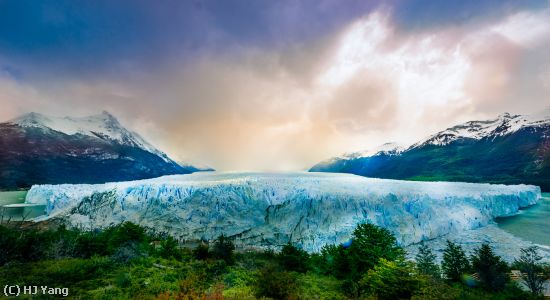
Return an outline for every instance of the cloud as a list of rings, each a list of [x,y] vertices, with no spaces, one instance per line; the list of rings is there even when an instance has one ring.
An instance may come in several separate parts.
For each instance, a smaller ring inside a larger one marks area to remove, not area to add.
[[[81,115],[107,109],[118,115],[123,123],[139,132],[175,159],[208,164],[220,170],[300,170],[328,157],[339,153],[373,148],[388,141],[411,143],[429,134],[462,121],[491,117],[506,110],[516,113],[526,113],[547,106],[549,64],[546,49],[550,43],[548,10],[513,13],[475,27],[446,27],[410,32],[400,29],[391,8],[380,8],[363,16],[351,18],[347,23],[322,35],[311,35],[301,40],[289,40],[271,47],[259,47],[245,43],[234,43],[224,51],[196,53],[193,59],[172,57],[170,63],[148,68],[130,67],[83,77],[42,78],[37,81],[20,80],[8,72],[0,76],[0,118],[7,119],[25,111],[34,110],[57,115]],[[0,65],[7,65],[10,60],[0,57]],[[531,28],[528,34],[519,34]]]

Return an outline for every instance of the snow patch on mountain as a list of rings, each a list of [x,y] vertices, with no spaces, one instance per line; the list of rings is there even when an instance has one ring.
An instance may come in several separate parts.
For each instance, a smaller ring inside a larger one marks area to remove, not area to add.
[[[52,130],[69,135],[76,135],[78,134],[98,138],[109,141],[128,146],[137,147],[161,157],[166,162],[173,163],[166,154],[156,148],[143,139],[139,134],[130,131],[123,127],[115,117],[104,110],[101,114],[78,118],[70,117],[54,117],[32,112],[21,116],[8,122],[23,127],[32,127]]]
[[[472,139],[479,140],[484,138],[508,135],[526,127],[540,127],[550,125],[550,108],[530,115],[513,115],[506,113],[499,115],[496,119],[484,121],[471,121],[461,124],[455,126],[442,131],[428,137],[410,147],[414,148],[430,144],[431,145],[443,146],[459,139]]]
[[[336,162],[340,160],[349,160],[367,157],[371,157],[381,155],[386,155],[388,156],[399,155],[409,147],[396,143],[390,142],[381,145],[378,147],[369,150],[354,152],[346,153],[340,156],[333,157],[320,163],[322,165],[327,165]]]
[[[354,152],[345,154],[339,158],[348,159],[352,159],[364,157],[370,157],[378,155],[398,155],[403,151],[407,149],[407,147],[393,142],[389,142],[372,149],[364,151]]]
[[[88,229],[101,228],[126,221],[131,221],[156,230],[167,232],[183,241],[210,240],[222,234],[234,237],[238,245],[254,247],[278,247],[290,241],[300,244],[308,251],[318,251],[323,245],[342,243],[349,239],[354,228],[359,223],[370,222],[387,228],[395,234],[400,244],[407,245],[453,233],[485,226],[491,223],[495,217],[516,214],[520,208],[535,204],[540,196],[540,189],[534,186],[520,185],[512,186],[500,185],[444,182],[417,182],[377,179],[345,174],[321,173],[288,173],[280,174],[258,173],[222,173],[213,172],[168,176],[145,180],[94,185],[34,185],[27,195],[26,203],[45,204],[47,208],[47,218],[58,218],[72,226]]]

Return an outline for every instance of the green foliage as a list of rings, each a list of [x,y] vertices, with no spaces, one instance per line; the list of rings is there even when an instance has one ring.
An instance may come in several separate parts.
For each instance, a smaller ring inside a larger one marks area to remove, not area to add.
[[[284,245],[281,251],[277,256],[280,264],[285,270],[289,271],[293,271],[297,272],[304,273],[308,270],[308,266],[309,254],[305,251],[293,245],[289,242],[288,244]]]
[[[512,267],[522,272],[522,279],[527,286],[530,290],[533,295],[541,295],[543,291],[545,279],[550,276],[547,271],[548,267],[549,266],[541,263],[542,257],[538,253],[536,246],[532,246],[527,248],[521,249],[521,253],[520,258],[515,261]]]
[[[261,268],[256,282],[255,293],[257,297],[267,297],[277,299],[289,299],[296,298],[296,294],[298,290],[296,274],[290,272],[278,270],[275,266],[271,265]]]
[[[164,258],[171,258],[180,259],[182,258],[182,254],[179,248],[179,244],[177,240],[170,236],[167,236],[166,238],[161,241],[160,248],[160,256]]]
[[[0,258],[3,264],[0,270],[0,286],[8,284],[60,286],[70,288],[70,298],[89,299],[258,299],[255,297],[268,297],[273,299],[357,299],[362,297],[430,299],[527,299],[529,295],[510,283],[497,292],[491,289],[471,288],[459,283],[448,283],[434,277],[420,274],[422,268],[404,260],[401,249],[397,247],[391,234],[374,226],[360,226],[353,237],[352,246],[325,246],[319,253],[311,255],[292,245],[285,246],[279,254],[269,251],[251,251],[234,253],[234,247],[227,238],[218,238],[209,251],[208,245],[203,244],[194,250],[180,248],[176,240],[166,235],[148,234],[144,228],[127,223],[91,232],[83,232],[62,227],[49,230],[0,227]],[[358,253],[381,256],[372,268],[357,277],[354,272]],[[535,257],[527,255],[516,262],[517,267],[523,262],[537,264]],[[423,249],[420,261],[432,262],[432,253]],[[229,267],[224,259],[229,252],[234,264]],[[380,236],[384,241],[383,246],[375,243]],[[357,247],[361,243],[370,251]],[[492,255],[478,253],[480,258]]]
[[[298,292],[298,299],[316,299],[339,300],[348,299],[345,295],[340,288],[340,281],[333,277],[320,276],[312,273],[306,274],[300,274],[297,278],[299,288],[297,294]]]
[[[450,281],[456,282],[460,282],[462,280],[462,276],[469,271],[470,267],[469,262],[467,258],[465,253],[460,245],[456,245],[450,241],[447,241],[447,246],[444,251],[442,265],[441,267],[446,279]]]
[[[214,245],[212,251],[212,255],[214,258],[223,260],[228,265],[232,265],[234,262],[234,253],[235,247],[232,241],[227,237],[222,234],[215,240]]]
[[[321,250],[321,255],[320,253],[321,261],[319,267],[321,274],[329,275],[329,274],[341,279],[345,278],[350,275],[351,263],[348,249],[347,249],[342,245],[334,246],[336,245],[325,245]]]
[[[440,270],[438,265],[436,262],[436,257],[428,246],[422,243],[419,248],[416,257],[416,267],[419,273],[423,275],[427,275],[436,278],[440,278]]]
[[[208,244],[204,243],[200,243],[193,251],[193,256],[197,259],[201,260],[205,260],[209,258],[210,254],[209,252],[209,248]]]
[[[471,258],[472,269],[479,275],[480,280],[486,288],[496,291],[502,290],[505,286],[508,280],[508,271],[509,269],[507,265],[499,256],[495,255],[492,249],[488,244],[484,243],[477,249],[475,251]]]
[[[382,257],[378,264],[365,275],[359,283],[361,289],[368,294],[373,295],[382,300],[386,299],[390,300],[395,299],[410,299],[421,287],[423,283],[422,278],[417,274],[413,264],[404,260],[404,258],[399,258],[394,261],[390,261]]]
[[[227,268],[227,273],[223,277],[223,283],[226,287],[229,292],[223,294],[234,297],[238,297],[239,295],[246,294],[250,295],[253,294],[252,289],[254,285],[258,273],[245,268],[234,266]]]
[[[381,258],[391,261],[395,260],[404,255],[404,251],[399,247],[393,234],[387,229],[368,223],[357,225],[353,233],[352,243],[349,250],[351,273],[352,278],[359,278],[365,273],[376,265]]]

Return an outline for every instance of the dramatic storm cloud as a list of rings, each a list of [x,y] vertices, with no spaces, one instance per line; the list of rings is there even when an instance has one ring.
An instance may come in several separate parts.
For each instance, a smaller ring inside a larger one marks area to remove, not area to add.
[[[118,116],[122,123],[141,134],[175,159],[208,164],[220,170],[300,170],[328,157],[341,153],[372,148],[388,141],[411,143],[433,132],[462,121],[489,118],[504,112],[527,113],[550,106],[550,10],[548,1],[395,1],[388,2],[343,1],[122,1],[66,2],[2,1],[0,7],[0,120],[6,120],[31,110],[56,115],[84,115],[107,110]]]

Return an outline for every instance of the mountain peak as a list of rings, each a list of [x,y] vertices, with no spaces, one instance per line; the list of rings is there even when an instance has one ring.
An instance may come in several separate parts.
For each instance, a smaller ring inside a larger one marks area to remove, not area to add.
[[[480,121],[470,121],[454,126],[430,136],[412,146],[413,148],[429,144],[433,145],[442,146],[446,145],[458,139],[474,139],[478,140],[490,136],[503,136],[517,131],[525,127],[537,127],[550,123],[550,108],[528,115],[514,115],[507,112],[499,115],[495,119]]]
[[[109,112],[105,110],[103,110],[100,114],[96,115],[101,117],[107,119],[117,120],[117,119],[114,115]]]
[[[9,121],[7,122],[17,124],[22,126],[35,124],[37,125],[42,123],[49,119],[49,118],[42,114],[34,112],[30,112],[20,116]]]
[[[140,136],[129,131],[123,127],[113,115],[104,110],[102,113],[85,117],[81,117],[75,118],[67,116],[63,117],[53,117],[34,112],[30,112],[10,121],[12,123],[24,127],[30,127],[48,129],[68,135],[74,135],[78,134],[93,137],[99,137],[105,140],[110,140],[122,144],[136,146],[143,148],[150,152],[159,154],[160,152],[143,140]]]

